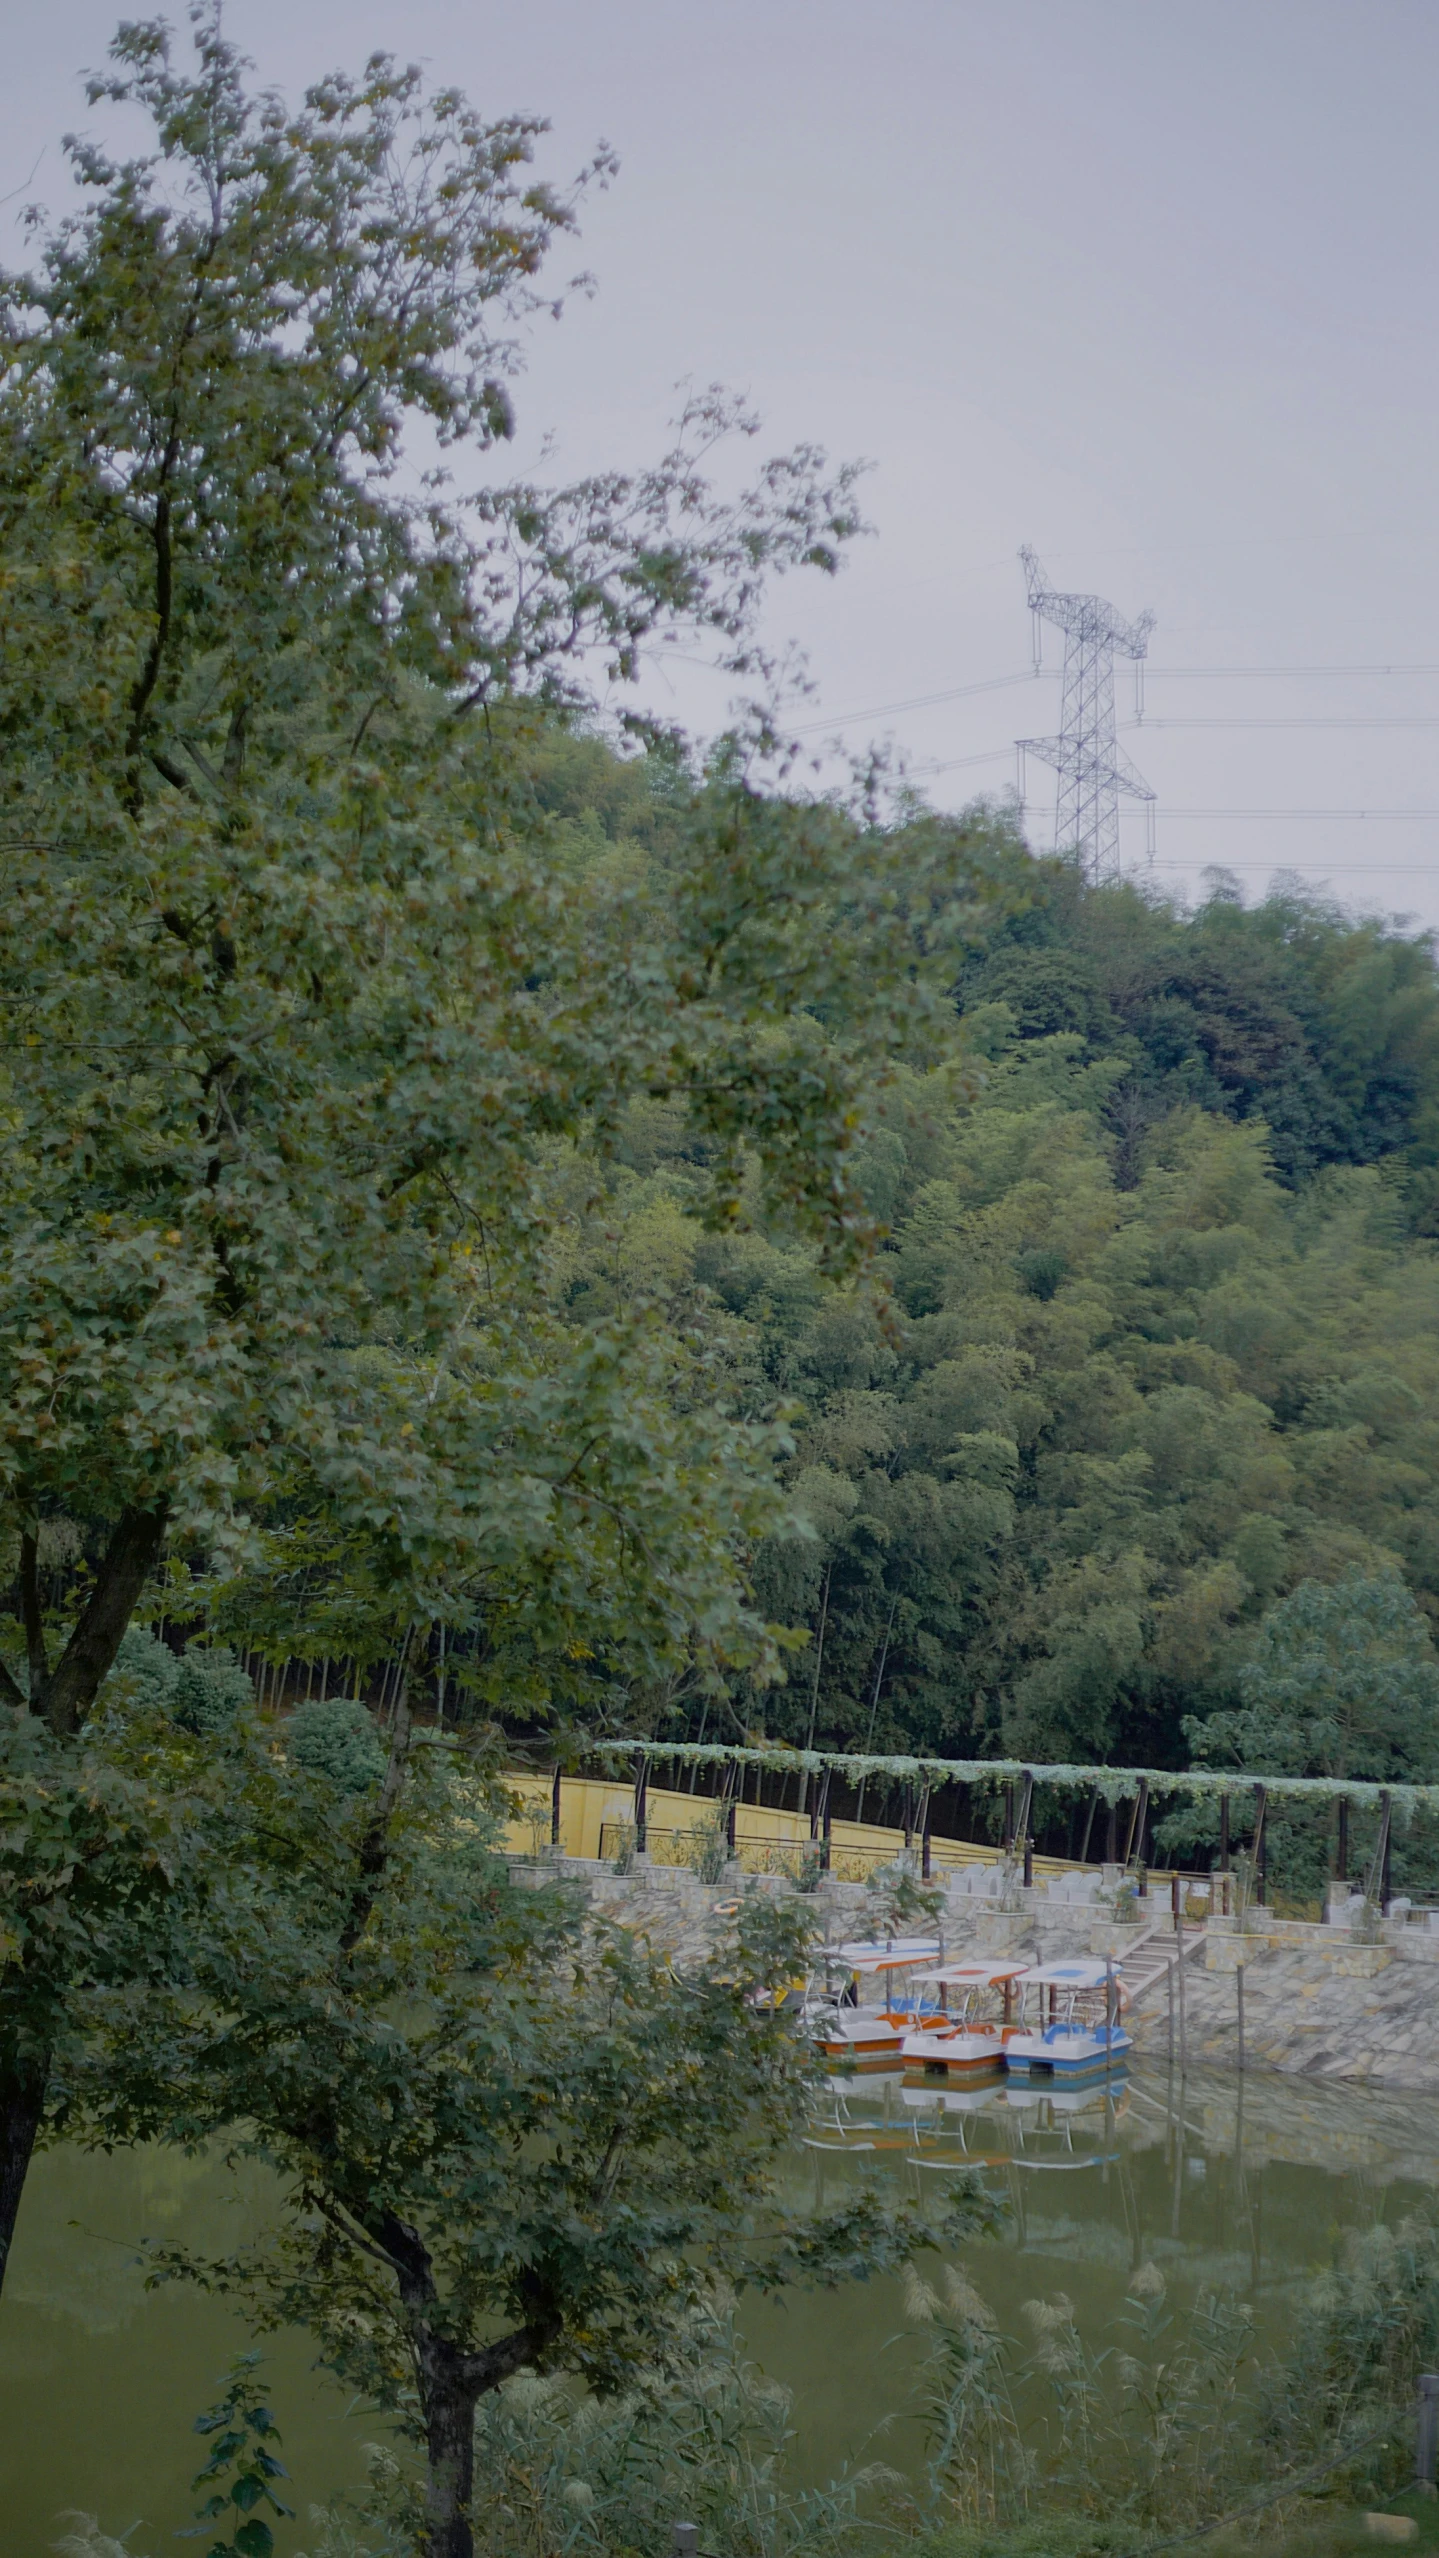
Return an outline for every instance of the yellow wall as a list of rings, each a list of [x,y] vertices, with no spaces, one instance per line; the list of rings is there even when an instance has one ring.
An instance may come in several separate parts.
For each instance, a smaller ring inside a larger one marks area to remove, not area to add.
[[[633,1787],[626,1781],[565,1776],[562,1780],[560,1844],[565,1855],[593,1859],[613,1852],[614,1834],[601,1843],[604,1826],[633,1823]],[[750,1804],[736,1805],[736,1846],[741,1863],[752,1871],[781,1870],[811,1845],[808,1815]],[[714,1799],[650,1785],[647,1796],[647,1827],[650,1859],[655,1863],[687,1863],[688,1841],[698,1823],[714,1816]],[[860,1879],[876,1863],[896,1856],[904,1846],[902,1829],[835,1819],[832,1825],[831,1871],[841,1879]],[[532,1811],[508,1827],[505,1845],[512,1854],[550,1843],[551,1778],[523,1772],[507,1780]],[[995,1862],[1000,1851],[932,1835],[931,1864],[936,1876],[969,1863]],[[1042,1879],[1077,1869],[1077,1861],[1034,1855],[1034,1876]],[[1152,1884],[1168,1883],[1168,1869],[1149,1869]]]

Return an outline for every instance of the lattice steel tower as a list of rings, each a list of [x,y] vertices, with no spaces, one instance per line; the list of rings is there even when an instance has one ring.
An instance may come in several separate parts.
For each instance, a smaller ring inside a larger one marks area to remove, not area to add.
[[[1118,802],[1120,792],[1151,805],[1156,797],[1117,745],[1114,697],[1115,652],[1142,661],[1155,617],[1148,611],[1131,624],[1099,596],[1057,592],[1048,586],[1035,552],[1026,546],[1019,553],[1027,575],[1029,605],[1036,622],[1036,664],[1039,621],[1049,621],[1066,634],[1060,736],[1019,740],[1020,753],[1034,755],[1058,772],[1055,849],[1078,854],[1089,877],[1097,882],[1120,876]]]

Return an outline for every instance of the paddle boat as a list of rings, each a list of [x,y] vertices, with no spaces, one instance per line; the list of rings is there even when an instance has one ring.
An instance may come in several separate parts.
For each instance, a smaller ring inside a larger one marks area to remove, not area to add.
[[[933,1989],[941,2014],[920,2021],[904,2038],[900,2053],[908,2077],[920,2075],[927,2081],[964,2080],[995,2073],[1002,2067],[1006,2037],[1014,2031],[1014,1993],[1030,1967],[1012,1960],[981,1959],[948,1963],[933,1972],[919,1975],[913,1985],[917,1997]]]
[[[811,1986],[803,2021],[828,2067],[868,2073],[900,2066],[904,2039],[924,2017],[909,1985],[909,1977],[920,1964],[933,1964],[941,1949],[938,1938],[898,1938],[890,1942],[856,1941],[821,1949],[823,1986]],[[883,1985],[878,2005],[864,2004],[864,1990]],[[835,1974],[843,1975],[844,1987],[835,1991]]]
[[[1006,2076],[1017,2083],[1070,2085],[1114,2072],[1132,2048],[1132,2039],[1118,2020],[1126,1997],[1115,1959],[1073,1958],[1033,1967],[1023,1981],[1021,2023],[1003,2042]]]

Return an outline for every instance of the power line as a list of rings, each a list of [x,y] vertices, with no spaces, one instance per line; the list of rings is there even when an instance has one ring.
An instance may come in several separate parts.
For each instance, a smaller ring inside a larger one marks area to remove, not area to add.
[[[1174,680],[1275,679],[1345,679],[1439,674],[1439,664],[1312,665],[1160,666],[1146,662],[1145,681],[1160,677]],[[1000,677],[959,685],[917,696],[860,707],[849,712],[798,724],[791,733],[802,735],[843,728],[863,720],[933,707],[992,691],[1033,683],[1036,677],[1057,674],[1058,668],[1031,667]]]
[[[1407,808],[1238,807],[1166,807],[1163,811],[1164,818],[1219,820],[1225,819],[1290,821],[1401,822],[1439,821],[1439,806]]]
[[[1370,665],[1307,665],[1173,666],[1146,665],[1146,680],[1151,676],[1181,679],[1270,678],[1357,678],[1439,674],[1439,664],[1416,664],[1391,663]]]
[[[1439,715],[1335,715],[1252,717],[1248,716],[1138,717],[1120,723],[1125,729],[1232,730],[1328,730],[1429,729],[1439,727]]]
[[[1164,857],[1150,857],[1132,864],[1126,876],[1133,878],[1150,869],[1192,872],[1195,868],[1291,874],[1295,867],[1294,863],[1276,863],[1273,859],[1226,861],[1221,863],[1201,862],[1197,858],[1185,861]],[[1407,876],[1430,878],[1434,875],[1434,864],[1397,864],[1381,863],[1372,866],[1372,875],[1384,878]]]
[[[854,725],[861,720],[940,705],[956,700],[1034,682],[1036,673],[1049,670],[1026,668],[1017,673],[954,687],[920,696],[868,706],[831,718],[818,719],[799,724],[789,732],[797,736]]]
[[[1011,746],[981,754],[947,759],[939,762],[927,762],[912,768],[916,776],[927,778],[949,771],[1002,761],[1009,761],[1015,751]]]

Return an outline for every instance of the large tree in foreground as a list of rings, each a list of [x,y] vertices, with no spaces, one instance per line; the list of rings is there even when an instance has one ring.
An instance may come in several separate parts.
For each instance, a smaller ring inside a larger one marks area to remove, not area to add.
[[[397,2419],[425,2454],[424,2548],[435,2558],[470,2558],[476,2403],[523,2368],[613,2392],[682,2355],[694,2310],[731,2288],[841,2282],[991,2224],[994,2212],[965,2178],[932,2215],[859,2189],[837,2211],[805,2215],[785,2188],[791,2140],[816,2064],[780,2013],[780,1992],[806,1954],[804,1904],[752,1899],[729,1940],[686,1968],[625,1930],[589,1922],[573,1888],[514,1889],[490,1848],[494,1801],[447,1748],[425,1747],[398,1810],[283,1769],[241,1729],[235,1740],[242,1886],[211,1906],[196,1933],[188,1976],[174,1998],[113,1995],[95,2001],[90,2121],[101,2137],[223,2138],[276,2169],[277,2227],[224,2262],[162,2253],[152,2266],[239,2296],[267,2326],[308,2326],[330,2368]],[[379,1813],[387,1831],[384,1867],[367,1875],[359,1849]]]
[[[189,72],[160,24],[126,26],[90,96],[151,120],[152,150],[125,163],[72,143],[81,210],[44,239],[34,272],[0,281],[0,807],[7,885],[0,919],[0,1507],[13,1537],[25,1658],[0,1673],[23,1767],[5,1781],[12,1928],[0,1988],[0,2261],[4,2257],[69,1993],[131,1959],[102,1916],[43,1924],[82,1869],[62,1841],[83,1829],[93,1883],[144,1803],[143,1786],[111,1823],[86,1721],[156,1566],[241,1570],[266,1503],[320,1515],[395,1623],[432,1621],[456,1591],[514,1643],[532,1688],[613,1646],[641,1668],[700,1646],[719,1659],[763,1652],[734,1564],[764,1505],[762,1449],[700,1395],[678,1420],[669,1348],[634,1309],[589,1330],[560,1321],[545,1275],[553,1186],[567,1146],[604,1147],[635,1095],[668,1097],[687,1113],[718,1219],[749,1189],[853,1262],[865,1224],[848,1165],[875,1067],[932,1017],[934,901],[897,894],[882,839],[839,813],[762,797],[738,743],[718,755],[703,787],[681,784],[663,912],[610,876],[561,879],[529,781],[530,740],[583,705],[588,670],[631,679],[652,640],[696,635],[745,677],[766,577],[803,564],[830,571],[856,521],[850,479],[802,451],[722,502],[700,468],[706,445],[745,418],[704,401],[655,469],[557,492],[497,485],[488,455],[508,428],[514,335],[574,206],[532,178],[533,124],[483,119],[384,59],[316,86],[297,110],[247,90],[240,60],[203,15]],[[81,1534],[69,1576],[46,1582],[46,1537],[58,1515]],[[124,1867],[158,1893],[172,1870],[160,1846]]]

